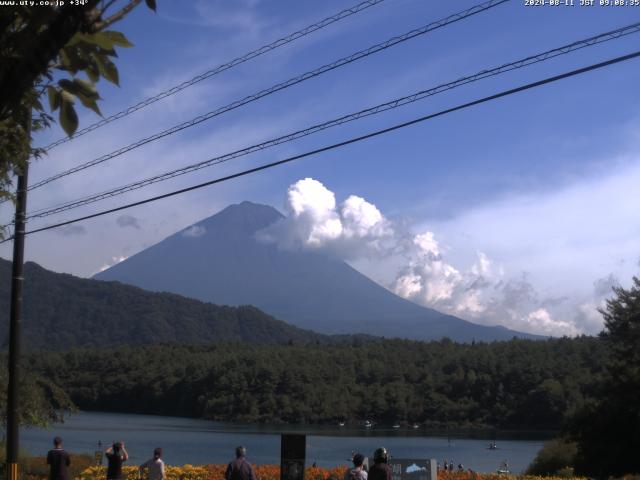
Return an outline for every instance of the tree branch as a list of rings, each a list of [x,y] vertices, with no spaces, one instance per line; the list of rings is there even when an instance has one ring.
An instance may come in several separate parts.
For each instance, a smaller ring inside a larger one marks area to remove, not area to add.
[[[121,19],[140,4],[142,0],[130,0],[130,2],[126,5],[119,11],[108,18],[102,21],[94,23],[92,27],[92,32],[97,32],[103,30]]]

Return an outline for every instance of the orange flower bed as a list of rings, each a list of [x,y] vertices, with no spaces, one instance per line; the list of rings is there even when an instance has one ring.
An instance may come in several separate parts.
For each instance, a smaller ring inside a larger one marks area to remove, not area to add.
[[[213,465],[195,466],[191,465],[177,466],[166,466],[166,480],[224,480],[224,474],[227,468],[226,464],[211,464]],[[318,467],[307,467],[305,470],[305,480],[342,480],[347,469],[346,465],[329,469]],[[280,465],[256,465],[254,468],[258,480],[280,480]],[[106,467],[89,467],[80,474],[75,480],[104,480],[106,477]],[[123,467],[124,480],[139,480],[138,467],[130,466]]]
[[[166,480],[224,480],[224,474],[226,470],[226,464],[213,464],[197,466],[192,465],[174,466],[166,466]],[[448,472],[440,471],[438,475],[438,480],[587,480],[582,478],[576,477],[569,479],[565,477],[545,477],[518,475],[506,475],[494,473],[479,473],[466,471],[462,472]],[[340,466],[332,468],[310,467],[305,468],[305,480],[343,480],[347,466]],[[255,465],[254,469],[258,480],[280,480],[280,465]],[[89,467],[73,480],[106,480],[106,467]],[[125,476],[123,480],[140,480],[138,474],[138,467],[128,466],[122,469]]]

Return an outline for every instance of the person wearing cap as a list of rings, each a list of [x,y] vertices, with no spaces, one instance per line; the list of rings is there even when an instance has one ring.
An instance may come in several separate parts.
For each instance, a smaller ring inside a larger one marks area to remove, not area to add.
[[[374,465],[369,469],[368,480],[392,480],[391,471],[390,467],[388,466],[388,462],[389,456],[387,450],[383,447],[379,447],[374,453]]]
[[[128,458],[128,454],[125,448],[124,442],[116,442],[106,450],[105,455],[108,461],[107,476],[107,480],[120,480],[123,478],[122,469],[122,465]]]
[[[148,480],[165,480],[165,465],[162,459],[162,448],[155,448],[153,454],[153,458],[139,466],[140,476],[142,479],[145,468],[148,472]]]
[[[54,448],[47,453],[47,463],[50,467],[49,480],[69,480],[70,476],[69,475],[68,468],[70,464],[70,455],[62,448],[62,439],[59,437],[55,437],[53,441]]]
[[[359,453],[355,453],[352,460],[353,462],[354,468],[348,469],[344,476],[345,480],[367,480],[367,472],[363,469],[364,460],[364,456]]]
[[[246,448],[242,446],[238,446],[235,451],[236,458],[228,464],[225,474],[225,480],[257,480],[251,464],[246,459]]]

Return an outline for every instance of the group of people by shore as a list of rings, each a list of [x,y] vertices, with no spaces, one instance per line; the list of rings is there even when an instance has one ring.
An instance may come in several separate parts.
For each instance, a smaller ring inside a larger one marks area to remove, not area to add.
[[[60,436],[53,439],[54,448],[48,452],[46,461],[50,468],[49,480],[70,480],[69,469],[71,462],[70,455],[65,451]],[[130,458],[123,442],[119,441],[112,444],[105,452],[107,463],[106,480],[123,480],[123,464]],[[257,480],[252,466],[246,459],[246,447],[238,446],[235,451],[235,459],[229,462],[225,474],[225,480]],[[144,478],[146,472],[148,480],[165,480],[165,464],[162,458],[162,448],[154,448],[153,457],[139,466],[140,478]]]
[[[347,470],[345,474],[345,480],[392,480],[391,471],[388,465],[389,455],[386,449],[382,447],[374,451],[374,465],[367,469],[364,455],[354,452],[352,460],[353,468]],[[60,437],[54,437],[54,448],[48,452],[46,461],[50,468],[49,480],[70,480],[69,469],[71,461],[70,455],[65,451]],[[225,475],[225,480],[257,480],[253,467],[246,459],[247,451],[245,447],[239,445],[235,450],[235,459],[228,463]],[[123,480],[123,465],[129,458],[124,442],[120,441],[113,444],[104,452],[108,462],[106,476],[106,480]],[[148,480],[165,480],[165,465],[162,459],[162,448],[156,448],[153,452],[153,457],[139,466],[140,478],[146,473]]]
[[[454,463],[451,459],[448,463],[445,459],[442,467],[439,463],[438,466],[438,470],[441,471],[446,471],[453,472],[454,470]],[[462,463],[458,463],[457,470],[459,472],[463,472],[464,470]]]

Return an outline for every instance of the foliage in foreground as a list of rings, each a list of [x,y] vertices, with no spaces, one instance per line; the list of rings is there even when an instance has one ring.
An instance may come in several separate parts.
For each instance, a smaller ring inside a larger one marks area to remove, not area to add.
[[[114,1],[87,0],[75,5],[71,2],[44,2],[35,8],[27,2],[20,2],[0,8],[0,103],[0,198],[13,198],[10,190],[12,174],[21,172],[30,156],[40,158],[46,151],[31,146],[31,134],[50,127],[54,113],[58,112],[60,124],[67,135],[72,136],[78,127],[78,117],[75,106],[77,102],[101,115],[97,102],[100,98],[95,84],[102,78],[118,86],[118,71],[113,59],[118,56],[114,47],[131,47],[130,43],[122,33],[107,29],[120,20],[139,4],[141,0],[130,0],[113,11]],[[147,6],[155,11],[155,0],[146,0]]]
[[[64,412],[73,411],[77,409],[65,391],[46,378],[28,371],[21,371],[19,394],[20,400],[18,408],[19,420],[21,425],[44,427],[53,422],[59,422],[63,420]],[[0,356],[0,424],[5,426],[7,413],[7,397],[8,375],[5,356]]]
[[[615,297],[607,301],[606,307],[602,312],[605,322],[605,330],[602,335],[602,341],[611,353],[606,365],[605,374],[597,385],[594,398],[585,404],[571,419],[568,430],[572,438],[578,445],[575,466],[577,472],[599,478],[624,475],[628,473],[640,474],[640,391],[640,278],[634,278],[630,289],[614,288]]]
[[[545,443],[528,468],[526,473],[532,475],[556,475],[562,472],[572,471],[572,466],[574,465],[577,448],[576,444],[562,439],[554,439]]]
[[[40,456],[31,456],[24,452],[20,452],[18,461],[19,465],[19,470],[22,480],[33,480],[48,479],[49,475],[49,467],[46,463],[46,457]],[[94,459],[91,455],[85,454],[76,454],[70,453],[71,464],[69,470],[71,478],[79,478],[82,473],[95,463]],[[0,464],[4,465],[6,456],[5,445],[3,442],[0,446]]]

